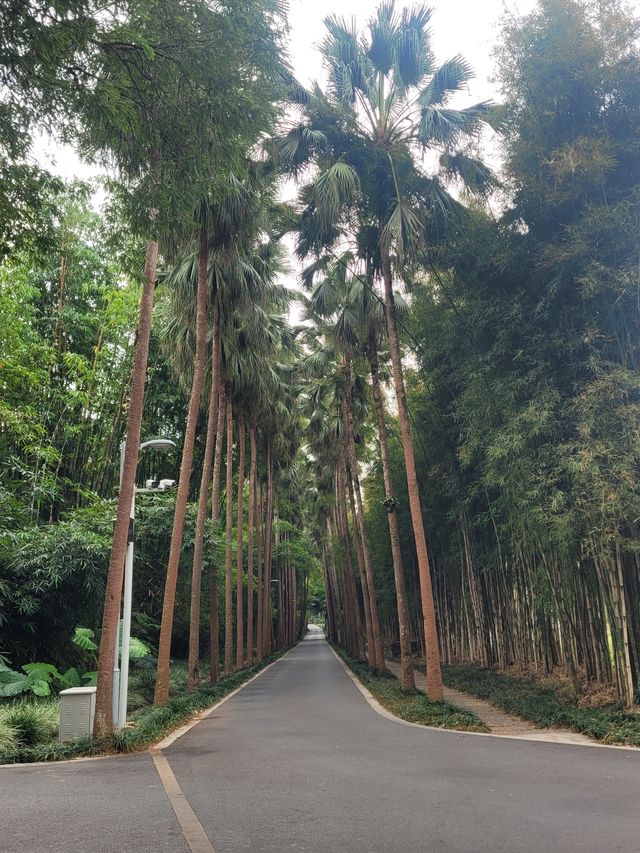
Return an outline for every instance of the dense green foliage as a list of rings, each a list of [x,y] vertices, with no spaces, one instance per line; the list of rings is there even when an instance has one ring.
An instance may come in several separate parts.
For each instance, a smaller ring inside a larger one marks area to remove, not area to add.
[[[179,478],[182,491],[139,495],[136,516],[133,632],[156,652],[163,678],[172,655],[189,660],[189,687],[202,680],[197,658],[211,658],[209,677],[216,683],[223,647],[227,674],[294,642],[313,613],[354,660],[385,665],[381,641],[410,668],[410,652],[440,652],[445,663],[566,672],[577,695],[591,682],[604,683],[629,708],[640,690],[639,290],[640,200],[640,22],[617,0],[541,0],[530,15],[505,21],[497,52],[502,104],[458,105],[473,71],[461,56],[435,66],[426,9],[382,4],[360,39],[353,23],[330,17],[322,47],[327,83],[305,90],[292,79],[284,55],[285,9],[275,0],[94,3],[90,0],[4,4],[0,16],[0,561],[0,684],[44,696],[97,664],[71,640],[78,625],[115,637],[115,594],[104,594],[122,566],[129,497],[117,497],[120,443],[145,385],[141,438],[171,438],[177,450],[140,456],[136,483]],[[42,130],[111,170],[101,186],[62,181],[32,165],[29,150]],[[576,705],[545,692],[527,713],[538,722],[561,721],[607,739],[630,721],[604,709],[590,721]],[[119,735],[118,748],[144,743],[216,695],[213,684],[138,717],[138,728]],[[386,706],[431,724],[476,724],[362,671]],[[3,742],[43,751],[19,731],[32,706],[6,695],[18,715],[4,724]],[[293,327],[286,235],[293,233],[304,325]],[[490,122],[503,161],[498,178],[483,165],[477,150]],[[142,333],[141,297],[152,318],[149,352],[131,383]],[[136,671],[130,708],[144,708],[155,671]],[[300,183],[292,206],[279,203],[281,186],[292,176]],[[450,669],[477,691],[476,669]],[[114,640],[107,640],[99,664],[108,675]],[[433,582],[436,618],[430,618],[425,579]],[[159,264],[143,274],[144,244]],[[406,486],[414,453],[418,489]]]
[[[590,679],[613,680],[621,697],[630,703],[640,679],[639,545],[637,523],[640,507],[638,484],[638,220],[640,192],[638,24],[612,3],[598,6],[545,0],[527,19],[508,23],[500,53],[504,96],[504,181],[511,200],[498,220],[482,209],[472,210],[454,238],[430,252],[411,289],[412,311],[409,319],[418,365],[410,381],[410,395],[430,540],[435,558],[441,643],[445,660],[470,660],[504,666],[515,661],[546,669],[567,666],[578,688],[580,670]],[[379,482],[370,484],[370,519],[380,543],[378,570],[382,577],[387,556]],[[406,506],[397,444],[393,461],[398,502]],[[408,564],[414,561],[404,538]]]

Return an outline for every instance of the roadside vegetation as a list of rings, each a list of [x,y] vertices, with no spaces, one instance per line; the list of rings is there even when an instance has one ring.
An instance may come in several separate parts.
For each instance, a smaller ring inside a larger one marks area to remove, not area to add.
[[[463,731],[488,732],[486,725],[473,713],[441,700],[437,701],[431,700],[422,692],[416,690],[404,691],[397,678],[387,672],[374,671],[365,663],[352,659],[341,649],[334,645],[334,650],[381,705],[396,716],[404,720],[422,725]]]
[[[83,737],[64,743],[58,742],[59,705],[57,701],[38,702],[25,700],[9,705],[0,706],[0,764],[30,763],[37,761],[53,761],[107,754],[140,751],[152,746],[196,714],[216,703],[282,655],[285,651],[278,651],[259,662],[223,676],[215,683],[204,683],[193,689],[187,691],[187,664],[178,662],[171,668],[171,698],[162,708],[154,707],[155,668],[132,673],[131,682],[133,705],[141,706],[131,714],[126,728],[115,732],[112,738],[101,741],[93,737]]]
[[[135,531],[132,629],[154,666],[134,665],[130,705],[136,727],[114,737],[115,746],[144,742],[218,689],[302,637],[310,607],[361,673],[383,671],[386,650],[398,655],[401,695],[386,677],[368,676],[385,702],[418,719],[477,723],[442,705],[442,667],[457,663],[474,689],[498,689],[539,721],[571,725],[602,739],[636,737],[633,709],[640,692],[640,315],[637,304],[640,221],[640,19],[623,0],[539,0],[528,15],[506,17],[496,38],[498,102],[473,98],[474,68],[456,51],[443,61],[428,6],[381,1],[365,22],[329,15],[318,47],[324,67],[321,81],[306,88],[290,72],[286,3],[269,0],[201,0],[27,0],[0,5],[0,704],[5,748],[59,756],[77,747],[45,744],[58,690],[74,684],[96,684],[95,740],[76,748],[100,749],[113,730],[113,673],[129,534]],[[43,137],[110,171],[89,183],[62,180],[33,160]],[[576,701],[536,683],[517,685],[491,673],[516,665],[567,674]],[[427,701],[414,694],[413,657],[419,649],[426,661]],[[580,702],[595,686],[609,693],[617,708],[590,710]],[[129,522],[137,486],[136,525]]]
[[[444,667],[445,683],[449,686],[488,701],[507,712],[521,717],[541,727],[558,728],[567,728],[608,744],[640,746],[640,711],[626,710],[619,701],[611,701],[590,705],[577,703],[570,680],[550,677],[542,678],[533,676],[513,675],[479,667],[475,664]]]

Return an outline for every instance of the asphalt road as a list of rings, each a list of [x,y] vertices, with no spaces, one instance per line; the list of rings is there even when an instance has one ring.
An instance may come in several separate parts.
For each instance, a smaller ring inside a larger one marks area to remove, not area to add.
[[[640,753],[630,750],[617,750],[486,737],[408,727],[381,717],[368,705],[317,632],[164,751],[179,784],[217,853],[272,851],[428,853],[538,853],[640,851]],[[0,852],[12,851],[184,851],[188,849],[150,756],[142,755],[43,767],[0,768]]]

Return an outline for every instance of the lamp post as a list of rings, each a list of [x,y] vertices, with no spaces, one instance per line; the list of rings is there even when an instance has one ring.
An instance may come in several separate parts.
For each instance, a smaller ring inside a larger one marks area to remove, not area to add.
[[[163,486],[147,489],[139,489],[134,485],[130,513],[127,547],[125,563],[120,666],[118,672],[118,636],[116,640],[114,680],[113,716],[114,726],[122,729],[126,723],[127,710],[132,601],[134,544],[135,536],[135,510],[136,494],[164,490]],[[168,450],[176,446],[172,440],[166,439],[154,439],[141,443],[139,447],[139,454],[146,449]],[[120,485],[122,481],[126,440],[120,444]]]

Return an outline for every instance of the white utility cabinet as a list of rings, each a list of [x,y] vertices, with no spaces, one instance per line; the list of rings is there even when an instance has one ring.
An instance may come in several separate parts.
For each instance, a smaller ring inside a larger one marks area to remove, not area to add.
[[[79,737],[92,734],[95,711],[96,693],[96,686],[71,688],[61,691],[59,695],[60,699],[60,712],[59,741],[67,741]]]

